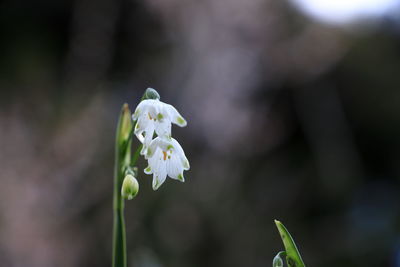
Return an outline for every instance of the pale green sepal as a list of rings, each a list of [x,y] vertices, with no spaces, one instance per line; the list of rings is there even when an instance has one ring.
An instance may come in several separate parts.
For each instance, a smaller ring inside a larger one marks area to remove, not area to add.
[[[155,89],[151,88],[147,88],[144,95],[144,99],[155,99],[159,100],[160,99],[160,95],[159,94]]]

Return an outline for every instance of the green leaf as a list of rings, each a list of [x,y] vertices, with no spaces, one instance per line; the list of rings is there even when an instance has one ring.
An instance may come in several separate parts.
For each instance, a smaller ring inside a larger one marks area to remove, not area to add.
[[[287,265],[290,267],[305,267],[305,265],[302,259],[295,243],[292,237],[284,225],[279,221],[275,220],[275,223],[277,227],[279,232],[286,251],[286,257]]]

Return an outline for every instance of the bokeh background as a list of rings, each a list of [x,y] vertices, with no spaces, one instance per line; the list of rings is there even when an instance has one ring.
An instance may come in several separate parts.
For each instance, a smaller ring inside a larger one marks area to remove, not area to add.
[[[350,0],[346,1],[280,0],[122,0],[36,1],[6,0],[0,3],[0,266],[17,267],[110,266],[111,258],[113,162],[115,128],[120,107],[126,101],[133,110],[147,86],[156,88],[165,102],[173,104],[189,122],[186,128],[173,127],[173,134],[183,146],[192,166],[184,184],[169,179],[156,193],[151,190],[151,177],[141,172],[138,178],[141,188],[138,197],[126,205],[129,266],[139,267],[270,266],[273,258],[283,247],[273,220],[280,219],[291,231],[308,266],[400,266],[400,20],[399,3],[395,0]],[[143,169],[146,164],[142,158],[138,166]]]

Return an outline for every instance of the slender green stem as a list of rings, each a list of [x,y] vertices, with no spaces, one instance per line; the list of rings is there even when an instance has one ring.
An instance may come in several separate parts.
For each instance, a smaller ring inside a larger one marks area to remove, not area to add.
[[[114,176],[113,208],[114,213],[113,240],[112,263],[112,267],[127,267],[126,235],[124,215],[124,200],[121,194],[121,189],[124,177],[128,168],[135,165],[142,149],[142,145],[139,146],[132,157],[131,154],[131,150],[133,130],[136,125],[137,121],[132,122],[131,116],[131,112],[127,104],[124,104],[121,110],[117,127],[116,136],[115,153]],[[141,101],[145,99],[159,99],[158,93],[153,89],[148,88],[145,92],[141,99]]]
[[[115,168],[114,191],[114,212],[113,247],[113,267],[127,267],[126,246],[125,222],[124,219],[124,201],[120,193],[120,190],[124,176],[123,166],[121,157],[122,155],[117,150],[116,157]]]
[[[127,262],[125,225],[124,216],[124,201],[120,192],[126,169],[130,164],[131,156],[131,137],[130,133],[132,129],[131,113],[126,103],[122,108],[117,128],[115,150],[114,180],[113,204],[114,216],[113,239],[113,256],[112,267],[127,267]]]

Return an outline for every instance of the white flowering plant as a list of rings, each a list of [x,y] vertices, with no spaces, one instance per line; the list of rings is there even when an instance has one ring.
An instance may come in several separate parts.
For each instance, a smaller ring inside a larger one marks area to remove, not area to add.
[[[127,261],[124,214],[124,199],[131,200],[138,194],[139,184],[136,178],[139,172],[136,163],[141,154],[148,163],[147,167],[142,171],[146,174],[153,175],[152,186],[153,190],[158,190],[168,177],[184,183],[184,172],[190,169],[189,162],[179,142],[171,136],[172,123],[183,128],[188,123],[174,107],[161,101],[158,92],[149,87],[145,92],[140,102],[132,114],[127,104],[123,105],[119,119],[116,137],[114,181],[114,218],[113,241],[113,267],[127,267]],[[280,234],[285,250],[278,253],[273,260],[272,267],[283,267],[285,261],[288,267],[306,267],[291,235],[282,223],[274,220]],[[133,156],[131,152],[132,140],[135,135],[140,143]]]
[[[152,188],[156,191],[165,182],[167,177],[184,182],[184,171],[190,168],[189,162],[185,154],[183,149],[177,140],[172,137],[171,133],[172,123],[184,128],[187,124],[186,121],[176,109],[171,105],[160,101],[160,97],[157,91],[149,87],[145,92],[140,102],[132,114],[127,104],[124,104],[121,111],[117,128],[115,154],[114,183],[114,204],[113,257],[112,267],[126,267],[127,265],[124,213],[124,199],[131,200],[139,193],[139,184],[136,178],[139,172],[136,166],[139,155],[141,155],[148,161],[148,165],[143,172],[149,175],[153,175]],[[132,140],[135,135],[140,143],[135,153],[131,154],[132,148]]]

